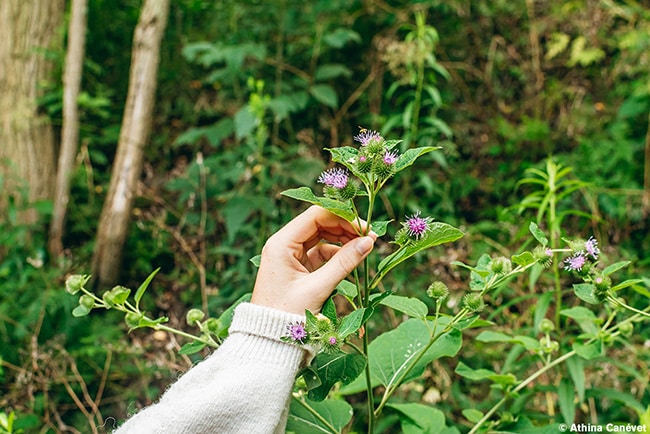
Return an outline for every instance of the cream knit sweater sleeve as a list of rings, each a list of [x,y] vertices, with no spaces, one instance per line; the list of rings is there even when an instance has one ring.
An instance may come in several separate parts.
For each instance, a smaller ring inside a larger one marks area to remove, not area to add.
[[[280,341],[280,336],[285,334],[287,323],[294,321],[304,321],[304,317],[249,303],[242,303],[236,309],[230,329],[230,335],[214,353],[189,370],[164,393],[159,401],[136,414],[117,430],[114,434],[197,434],[204,433],[227,434],[277,434],[285,432],[289,403],[295,376],[308,355],[301,347]]]

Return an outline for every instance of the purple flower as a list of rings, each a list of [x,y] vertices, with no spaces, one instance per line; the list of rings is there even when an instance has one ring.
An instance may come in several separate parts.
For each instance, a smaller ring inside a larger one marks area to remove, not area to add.
[[[339,168],[333,168],[326,171],[322,172],[317,181],[331,187],[338,189],[342,189],[346,187],[348,182],[349,177],[347,172],[343,169]]]
[[[430,217],[420,217],[420,211],[418,211],[406,220],[403,225],[406,229],[409,236],[414,238],[419,239],[427,233],[430,229],[431,219]]]
[[[332,345],[336,345],[337,341],[337,338],[333,336],[329,338],[329,344]]]
[[[381,135],[378,132],[370,130],[364,130],[360,134],[354,137],[355,140],[359,142],[362,146],[366,146],[369,142],[373,141],[381,141],[382,139]]]
[[[362,163],[367,161],[367,157],[363,155],[359,156],[359,162],[363,162]]]
[[[592,235],[585,243],[585,248],[588,254],[595,260],[597,259],[600,252],[599,248],[598,247],[598,242]]]
[[[393,151],[389,151],[384,155],[383,160],[385,164],[390,165],[394,164],[398,159],[399,158],[397,152]]]
[[[297,321],[288,324],[287,329],[288,337],[294,341],[302,343],[307,337],[307,332],[305,328],[305,323]]]
[[[587,259],[584,252],[581,251],[576,253],[572,256],[564,260],[565,268],[570,271],[581,271],[583,266],[587,263]]]

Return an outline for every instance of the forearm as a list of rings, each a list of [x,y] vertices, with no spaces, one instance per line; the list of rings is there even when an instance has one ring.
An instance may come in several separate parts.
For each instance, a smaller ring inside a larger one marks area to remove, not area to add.
[[[305,319],[301,316],[250,304],[241,304],[236,310],[230,330],[230,335],[216,352],[192,368],[167,390],[158,403],[142,411],[133,417],[118,430],[116,434],[139,433],[186,433],[217,432],[225,434],[238,433],[265,433],[284,432],[287,408],[295,376],[300,368],[306,355],[302,348],[280,341],[289,322]]]

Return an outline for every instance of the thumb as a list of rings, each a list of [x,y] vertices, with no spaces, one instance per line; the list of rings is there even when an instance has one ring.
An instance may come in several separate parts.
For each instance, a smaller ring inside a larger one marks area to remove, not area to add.
[[[320,268],[310,275],[322,285],[324,290],[331,291],[337,284],[348,276],[363,260],[370,252],[374,246],[375,238],[370,236],[362,236],[354,239],[342,246],[338,252],[326,263]]]

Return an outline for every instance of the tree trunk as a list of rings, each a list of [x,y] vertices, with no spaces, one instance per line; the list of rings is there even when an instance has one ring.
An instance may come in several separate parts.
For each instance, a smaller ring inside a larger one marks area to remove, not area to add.
[[[60,48],[62,41],[59,30],[63,20],[65,0],[0,0],[0,27],[2,34],[0,41],[0,183],[2,190],[0,197],[0,221],[4,220],[11,199],[18,209],[25,208],[33,201],[52,198],[52,188],[55,171],[55,145],[53,132],[49,119],[38,111],[37,99],[40,95],[40,87],[44,81],[51,81],[52,63],[45,54],[45,49]],[[37,217],[36,212],[32,210],[19,214],[23,223],[33,223]]]
[[[73,170],[78,146],[79,134],[79,120],[77,100],[80,90],[82,75],[87,23],[87,0],[72,0],[67,49],[64,69],[63,84],[63,118],[60,148],[54,194],[55,198],[48,242],[48,249],[52,257],[59,256],[63,249],[63,239],[65,219],[70,190],[70,177]]]
[[[169,0],[145,0],[138,23],[135,30],[128,92],[116,157],[114,162],[108,194],[100,218],[92,266],[92,272],[95,285],[110,286],[118,280],[122,255],[122,251],[128,231],[136,186],[141,174],[143,160],[144,148],[149,138],[157,79],[160,45],[169,12]]]

